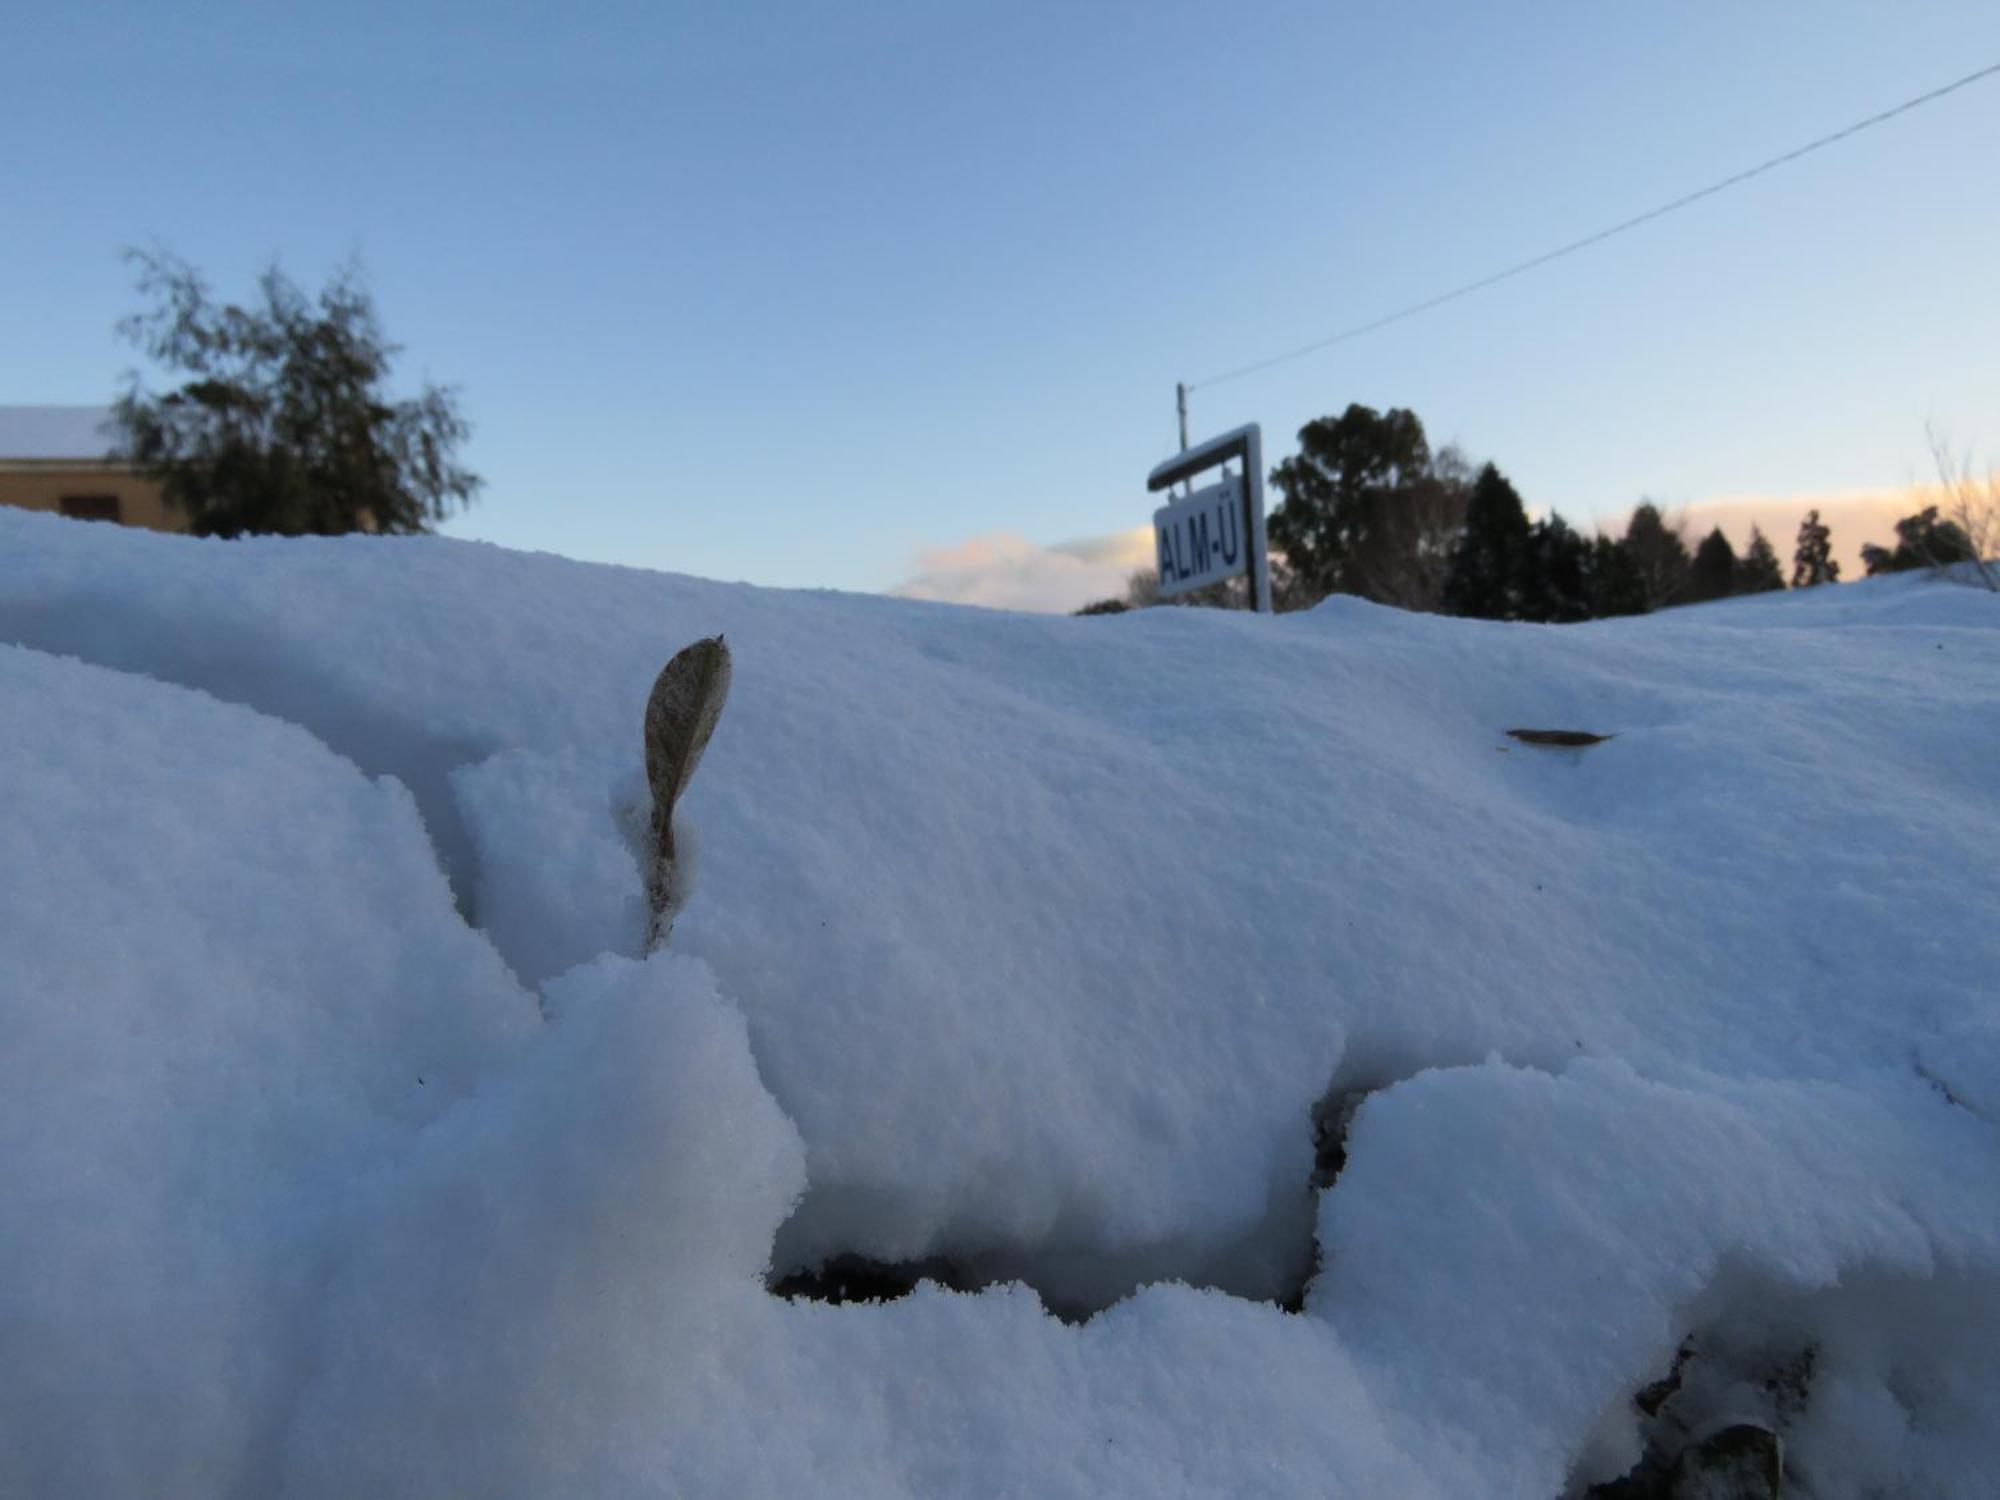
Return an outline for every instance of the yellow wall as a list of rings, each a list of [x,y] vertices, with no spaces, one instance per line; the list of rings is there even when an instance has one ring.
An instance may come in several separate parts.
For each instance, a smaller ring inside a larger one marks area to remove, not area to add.
[[[164,504],[158,483],[128,470],[85,461],[12,461],[0,461],[0,503],[34,510],[59,511],[64,497],[116,496],[119,502],[119,521],[158,531],[185,531],[186,518]]]

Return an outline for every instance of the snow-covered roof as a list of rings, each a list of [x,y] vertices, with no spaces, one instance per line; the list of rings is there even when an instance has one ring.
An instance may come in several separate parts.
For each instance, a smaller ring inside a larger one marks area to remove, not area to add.
[[[110,407],[73,405],[0,406],[0,459],[77,460],[109,457],[117,444],[118,434]]]

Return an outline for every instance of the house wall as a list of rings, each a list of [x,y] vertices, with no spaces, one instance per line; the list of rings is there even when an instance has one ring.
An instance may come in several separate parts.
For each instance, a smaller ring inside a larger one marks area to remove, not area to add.
[[[164,504],[159,484],[128,469],[86,461],[11,461],[0,461],[0,503],[35,510],[61,512],[64,499],[117,498],[119,522],[159,531],[186,531],[186,517]]]

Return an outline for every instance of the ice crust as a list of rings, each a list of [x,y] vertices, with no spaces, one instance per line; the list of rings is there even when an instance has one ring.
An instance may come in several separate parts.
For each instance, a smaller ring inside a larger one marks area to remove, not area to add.
[[[707,582],[433,539],[204,543],[0,511],[0,1015],[0,1145],[10,1170],[0,1201],[0,1493],[1557,1495],[1637,1457],[1629,1397],[1696,1331],[1716,1349],[1818,1349],[1813,1401],[1787,1432],[1795,1474],[1814,1496],[1979,1492],[1999,1460],[2000,1203],[2000,599],[1908,577],[1564,629],[1420,618],[1345,600],[1278,620],[1198,610],[1064,620]],[[644,958],[640,715],[653,675],[679,645],[721,632],[737,663],[730,705],[681,813],[694,889],[667,951]],[[764,1280],[837,1252],[954,1262],[1034,1284],[844,1308],[776,1300]],[[1343,1174],[1314,1202],[1312,1108],[1361,1088]],[[1581,752],[1516,744],[1520,725],[1613,734]],[[1298,1316],[1258,1300],[1293,1289],[1316,1239],[1324,1264]],[[1036,1295],[1105,1311],[1078,1327],[1051,1318]]]

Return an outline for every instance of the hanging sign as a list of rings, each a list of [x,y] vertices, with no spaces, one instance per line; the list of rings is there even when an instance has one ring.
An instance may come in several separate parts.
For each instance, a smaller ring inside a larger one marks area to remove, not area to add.
[[[1244,518],[1244,487],[1241,478],[1231,477],[1154,512],[1154,523],[1161,595],[1172,596],[1246,573],[1248,565]]]
[[[1238,472],[1155,511],[1154,521],[1161,596],[1170,597],[1237,576],[1248,578],[1249,608],[1267,613],[1271,608],[1262,483],[1261,433],[1254,423],[1188,449],[1157,466],[1148,477],[1148,489],[1157,492],[1202,473],[1236,462]]]

